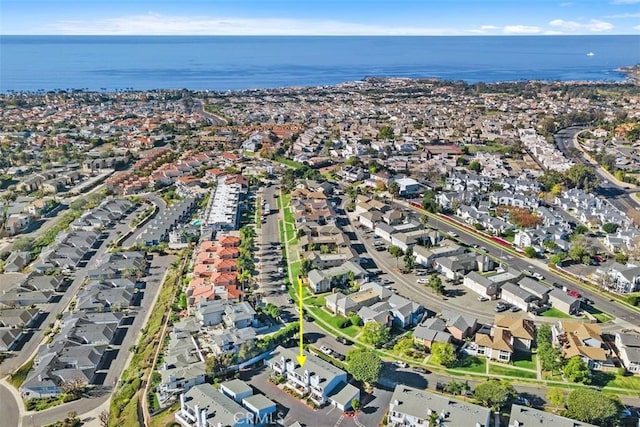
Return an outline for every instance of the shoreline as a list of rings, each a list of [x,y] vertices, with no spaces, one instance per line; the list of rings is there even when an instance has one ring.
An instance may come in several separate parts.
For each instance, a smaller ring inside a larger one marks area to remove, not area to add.
[[[49,93],[73,93],[102,94],[158,92],[167,91],[165,92],[188,90],[194,92],[238,93],[243,91],[309,89],[315,88],[336,87],[342,85],[368,83],[378,81],[437,82],[457,84],[461,82],[471,86],[477,84],[492,85],[507,84],[530,83],[577,85],[613,85],[640,84],[640,64],[635,65],[619,67],[611,71],[621,74],[621,80],[557,80],[535,79],[488,81],[478,80],[470,81],[464,80],[444,79],[432,76],[411,77],[405,76],[383,76],[367,75],[358,80],[346,80],[335,83],[281,86],[248,87],[241,89],[207,89],[173,88],[153,88],[147,89],[125,88],[118,88],[102,90],[98,90],[83,88],[53,89],[21,90],[0,90],[0,97],[11,95],[41,95]]]

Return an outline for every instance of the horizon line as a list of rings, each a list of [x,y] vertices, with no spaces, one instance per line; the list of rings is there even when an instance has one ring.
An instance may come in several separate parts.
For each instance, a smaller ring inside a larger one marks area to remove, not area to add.
[[[0,33],[0,37],[7,36],[38,37],[586,37],[584,36],[595,37],[628,36],[640,36],[640,33],[619,33],[597,34],[590,33],[578,34],[4,34]]]

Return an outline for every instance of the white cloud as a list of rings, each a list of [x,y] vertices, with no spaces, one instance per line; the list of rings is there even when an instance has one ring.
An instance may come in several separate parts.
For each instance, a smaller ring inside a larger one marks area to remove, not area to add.
[[[550,26],[558,28],[562,31],[571,32],[585,31],[590,32],[604,32],[611,31],[614,27],[614,25],[608,22],[594,19],[591,20],[587,23],[581,23],[574,21],[568,21],[560,19],[556,19],[549,22]]]
[[[89,21],[60,21],[41,31],[50,35],[52,30],[59,34],[74,35],[235,35],[444,35],[459,34],[460,32],[450,28],[406,27],[397,27],[354,23],[331,20],[313,20],[269,18],[245,18],[200,16],[196,17],[186,16],[171,16],[149,13],[150,14],[127,16]]]
[[[559,4],[560,7],[570,7],[574,5],[574,3],[572,2],[564,2]]]
[[[537,26],[517,25],[508,25],[503,28],[503,32],[506,34],[510,34],[514,35],[519,34],[538,34],[542,32],[541,28]]]
[[[470,30],[471,33],[476,34],[485,34],[499,30],[500,30],[500,27],[493,25],[483,25],[478,28],[477,28]]]
[[[633,27],[634,29],[640,31],[640,25],[637,25]]]
[[[613,0],[612,3],[615,4],[633,4],[640,3],[640,0]]]

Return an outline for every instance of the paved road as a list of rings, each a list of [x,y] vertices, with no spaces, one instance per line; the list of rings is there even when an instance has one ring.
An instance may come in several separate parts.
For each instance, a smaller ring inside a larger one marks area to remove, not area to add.
[[[276,196],[277,190],[275,184],[262,189],[259,195],[271,208],[271,213],[266,216],[266,221],[261,224],[258,257],[258,268],[260,272],[258,280],[260,291],[264,297],[265,301],[281,306],[288,304],[288,295],[286,291],[282,291],[281,287],[284,283],[284,275],[278,272],[278,269],[283,266],[282,261],[282,257],[281,244],[279,240],[278,219],[282,214],[277,210]]]
[[[18,426],[20,421],[19,410],[18,403],[11,392],[8,388],[12,386],[2,381],[0,384],[0,414],[2,414],[2,420],[1,425],[12,426]]]
[[[640,204],[630,194],[637,191],[625,185],[620,185],[614,180],[596,163],[594,163],[584,157],[581,152],[575,144],[575,136],[586,128],[584,127],[576,126],[561,130],[554,135],[554,140],[559,150],[568,158],[573,160],[577,163],[581,163],[593,167],[599,176],[600,180],[600,186],[595,192],[606,199],[613,205],[622,212],[635,211],[640,207]]]
[[[204,116],[211,125],[216,126],[223,126],[228,124],[226,120],[220,117],[205,110],[202,100],[198,99],[194,99],[194,105],[199,112]]]
[[[161,198],[154,194],[147,194],[142,198],[146,199],[156,206],[157,206],[157,210],[153,217],[155,217],[162,213],[167,207],[166,202]],[[144,232],[147,228],[149,221],[144,226],[140,227],[130,236],[122,242],[122,247],[126,248],[134,245],[138,236]],[[132,215],[131,218],[132,220],[136,218],[149,206],[144,204],[136,211],[136,215]]]

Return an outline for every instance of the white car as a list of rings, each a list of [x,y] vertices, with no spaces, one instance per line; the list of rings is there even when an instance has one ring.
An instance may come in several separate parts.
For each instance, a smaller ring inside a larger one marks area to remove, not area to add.
[[[418,278],[416,282],[419,284],[427,284],[429,283],[428,279],[424,278],[420,278],[419,280]]]
[[[325,354],[330,355],[333,351],[329,348],[325,346],[321,346],[320,349],[321,352]]]
[[[533,277],[537,279],[538,280],[544,280],[544,276],[542,274],[535,272],[534,274],[533,272]]]
[[[408,365],[404,362],[400,361],[394,361],[392,364],[397,367],[400,368],[407,368]]]

